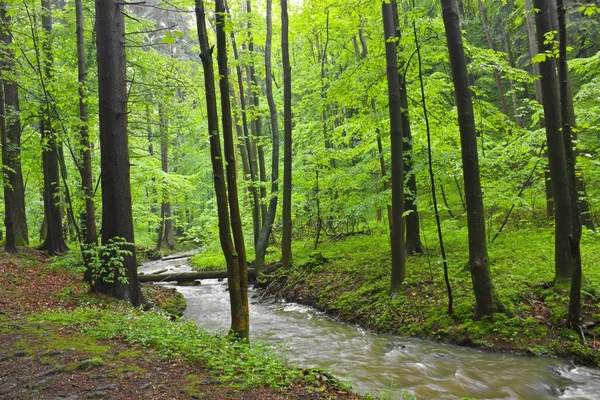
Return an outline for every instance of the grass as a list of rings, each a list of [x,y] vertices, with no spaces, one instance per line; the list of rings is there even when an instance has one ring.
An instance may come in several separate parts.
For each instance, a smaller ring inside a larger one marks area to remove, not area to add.
[[[278,388],[284,388],[310,378],[303,370],[289,367],[285,361],[274,354],[269,346],[254,342],[252,346],[233,340],[228,337],[218,336],[203,331],[194,324],[181,320],[171,321],[170,316],[152,312],[142,312],[122,304],[118,304],[107,309],[94,306],[77,308],[71,311],[55,310],[31,315],[28,320],[49,330],[68,329],[76,332],[76,340],[70,338],[69,347],[78,342],[87,344],[113,339],[120,339],[130,343],[155,350],[162,358],[180,360],[200,364],[207,369],[215,380],[224,381],[236,380],[246,385],[265,385]],[[62,349],[61,342],[49,347]],[[103,349],[99,347],[98,354],[103,354]],[[132,349],[131,354],[137,354]]]

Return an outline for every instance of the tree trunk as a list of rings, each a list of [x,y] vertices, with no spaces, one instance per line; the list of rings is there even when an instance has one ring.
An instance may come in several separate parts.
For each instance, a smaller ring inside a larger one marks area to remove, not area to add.
[[[272,0],[267,0],[266,9],[266,18],[267,32],[265,48],[265,79],[267,100],[269,107],[272,132],[272,153],[271,176],[271,196],[266,217],[260,233],[256,248],[255,267],[260,274],[265,266],[265,255],[268,243],[276,213],[279,187],[278,183],[279,175],[279,135],[277,111],[273,93],[271,57],[272,41]]]
[[[88,130],[87,91],[86,85],[87,75],[85,64],[85,56],[84,49],[85,45],[84,36],[84,25],[82,0],[75,0],[76,14],[77,56],[78,72],[79,94],[80,134],[81,157],[82,165],[79,170],[81,177],[83,190],[85,198],[85,211],[81,217],[84,222],[83,227],[83,239],[86,244],[97,244],[97,237],[95,211],[95,206],[93,198],[93,185],[91,147]]]
[[[410,255],[418,253],[424,253],[425,251],[420,238],[420,224],[417,203],[417,193],[416,174],[413,168],[412,139],[408,107],[408,100],[405,76],[400,74],[400,100],[402,111],[402,125],[404,152],[404,170],[405,174],[409,174],[407,183],[408,193],[405,193],[404,206],[404,210],[409,212],[406,216],[406,254]]]
[[[215,85],[215,79],[212,58],[212,50],[208,41],[203,0],[195,0],[195,9],[199,41],[201,49],[200,57],[203,65],[210,146],[215,191],[219,224],[220,241],[227,265],[231,313],[231,331],[241,338],[247,339],[249,332],[249,324],[247,304],[247,300],[242,299],[242,289],[240,261],[245,264],[245,254],[242,254],[243,260],[239,259],[231,236],[226,183],[223,175],[224,165],[221,149]],[[219,57],[225,57],[225,53],[221,54],[224,46],[223,10],[217,24],[218,33]],[[221,89],[227,91],[229,87],[225,86]]]
[[[291,97],[291,73],[288,38],[289,24],[287,8],[287,0],[281,0],[281,18],[282,22],[281,33],[281,39],[283,70],[284,100],[284,163],[283,192],[282,217],[283,221],[282,244],[282,259],[283,267],[289,267],[292,262],[292,251],[291,247],[292,237],[291,201],[292,179],[292,120]]]
[[[6,171],[12,192],[12,205],[11,209],[14,239],[16,245],[24,246],[29,244],[29,239],[25,203],[25,195],[21,162],[21,130],[18,85],[13,76],[14,72],[15,55],[12,48],[11,19],[7,12],[7,6],[5,2],[0,2],[0,41],[5,47],[2,61],[5,108],[5,121],[7,132],[8,165],[11,169]]]
[[[573,213],[569,193],[569,182],[567,168],[566,151],[563,139],[561,116],[561,107],[559,83],[556,74],[556,63],[554,58],[548,57],[539,64],[541,76],[541,82],[546,130],[546,138],[554,204],[555,230],[555,283],[564,283],[570,281],[573,271],[573,263],[569,241],[573,220]],[[553,16],[556,16],[555,2],[551,0],[534,0],[534,7],[540,10],[535,16],[537,32],[538,51],[542,53],[546,51],[552,51],[552,44],[545,44],[545,33],[553,31],[555,22]]]
[[[9,158],[7,134],[6,123],[6,116],[3,83],[2,81],[0,84],[0,134],[2,149],[2,170],[1,168],[4,197],[4,223],[6,232],[5,251],[8,253],[17,254],[17,249],[15,243],[15,238],[13,222],[13,218],[14,196],[9,181],[5,165],[9,165]],[[1,66],[5,66],[3,62]]]
[[[173,225],[171,210],[170,195],[167,183],[163,181],[161,208],[161,224],[159,237],[157,243],[157,251],[159,251],[163,240],[165,245],[168,249],[173,250],[175,246],[174,242]],[[168,148],[169,144],[168,139],[168,131],[167,122],[161,107],[159,105],[159,111],[161,143],[161,167],[164,174],[168,174]]]
[[[575,329],[580,331],[581,313],[581,286],[582,272],[580,243],[582,232],[581,216],[579,205],[579,195],[577,187],[577,180],[575,166],[576,159],[574,150],[572,128],[571,123],[575,123],[575,116],[572,104],[572,99],[569,84],[567,60],[567,39],[566,16],[566,7],[563,0],[557,0],[559,48],[559,62],[558,71],[562,127],[562,134],[565,150],[567,173],[569,184],[570,203],[572,214],[572,229],[569,236],[569,244],[573,267],[570,291],[569,309],[567,319],[568,325]]]
[[[248,76],[249,80],[248,91],[249,89],[249,101],[253,106],[253,124],[255,128],[254,133],[255,137],[253,138],[256,148],[257,155],[258,177],[260,184],[259,188],[260,198],[260,212],[261,210],[260,229],[265,222],[267,211],[267,206],[265,202],[266,194],[266,170],[263,144],[261,139],[262,133],[262,119],[260,114],[259,93],[259,88],[256,77],[254,65],[252,60],[248,66],[249,72]],[[254,51],[254,46],[251,28],[251,11],[251,1],[247,0],[246,3],[248,19],[247,18],[248,49],[251,56]],[[256,239],[255,244],[258,243]]]
[[[95,0],[96,18],[96,36],[99,88],[99,124],[101,155],[102,219],[102,243],[106,245],[117,238],[122,238],[129,244],[124,248],[132,253],[124,258],[123,265],[126,271],[127,284],[116,279],[112,282],[105,281],[102,275],[93,288],[97,291],[127,301],[137,307],[144,302],[137,277],[137,271],[131,202],[130,173],[130,165],[128,149],[127,120],[127,98],[125,44],[125,33],[123,3],[118,0]]]
[[[44,33],[42,40],[43,67],[44,71],[40,71],[43,80],[42,87],[44,94],[44,103],[42,107],[42,117],[40,123],[40,129],[42,136],[42,157],[44,176],[44,208],[47,221],[47,232],[45,240],[40,247],[51,255],[60,254],[68,250],[63,234],[62,219],[60,207],[60,182],[58,160],[58,146],[56,134],[52,129],[51,98],[48,85],[52,78],[52,46],[51,42],[52,18],[49,0],[42,0],[42,26]]]
[[[393,9],[397,5],[393,1],[389,3],[382,3],[382,10],[386,56],[386,66],[389,106],[391,153],[392,158],[391,165],[392,211],[391,244],[391,257],[392,261],[391,278],[391,293],[394,297],[400,290],[405,277],[404,221],[403,222],[404,204],[403,150],[403,139],[401,113],[400,88],[398,77],[397,59],[395,38],[397,38],[394,20]]]
[[[225,279],[229,277],[227,271],[200,271],[198,272],[170,273],[139,275],[137,279],[141,282],[162,282],[177,281],[178,283],[185,282],[192,282],[196,280],[209,279]],[[248,269],[248,279],[255,279],[255,269]]]
[[[494,293],[489,268],[489,262],[486,244],[484,206],[480,182],[477,148],[477,139],[472,102],[461,32],[457,10],[453,0],[442,0],[442,9],[454,87],[461,141],[461,146],[467,215],[469,246],[469,263],[476,303],[475,318],[480,318],[485,315],[491,315],[499,305],[494,302]]]
[[[234,33],[232,29],[230,33],[234,57],[236,61],[236,68],[239,96],[242,116],[243,138],[244,147],[247,155],[249,174],[252,184],[250,187],[250,192],[252,196],[253,240],[253,242],[256,246],[260,232],[261,221],[260,214],[260,202],[259,195],[260,191],[257,187],[257,170],[256,163],[252,164],[252,147],[249,132],[247,110],[244,94],[243,75]],[[226,12],[229,12],[226,5]]]

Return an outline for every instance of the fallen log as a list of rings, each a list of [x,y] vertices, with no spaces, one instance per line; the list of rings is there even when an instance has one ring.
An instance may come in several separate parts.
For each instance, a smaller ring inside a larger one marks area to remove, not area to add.
[[[221,271],[208,271],[190,272],[174,273],[158,274],[138,275],[138,282],[166,282],[170,281],[185,282],[191,282],[196,280],[209,279],[227,279],[227,271],[223,270]],[[255,269],[249,269],[248,274],[249,280],[255,280]]]
[[[166,256],[161,258],[161,261],[165,261],[183,259],[187,259],[191,258],[191,255],[189,254],[178,254],[180,255]]]

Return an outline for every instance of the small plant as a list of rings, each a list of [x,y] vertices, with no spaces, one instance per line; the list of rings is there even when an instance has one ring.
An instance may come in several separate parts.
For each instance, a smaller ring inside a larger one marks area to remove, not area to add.
[[[82,251],[83,254],[88,263],[91,270],[92,285],[101,280],[108,283],[114,283],[116,281],[122,284],[128,284],[127,274],[127,270],[124,264],[125,257],[134,255],[129,248],[133,248],[133,243],[127,242],[125,238],[119,237],[115,237],[108,240],[108,243],[100,245],[88,245],[86,249]]]

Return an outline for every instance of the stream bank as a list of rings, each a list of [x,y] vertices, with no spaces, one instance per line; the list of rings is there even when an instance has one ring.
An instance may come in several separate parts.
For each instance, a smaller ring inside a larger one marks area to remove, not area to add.
[[[389,299],[389,271],[374,267],[356,268],[345,260],[325,258],[319,253],[306,263],[264,276],[261,288],[264,292],[287,301],[310,306],[322,311],[341,321],[356,324],[374,332],[422,338],[495,352],[508,352],[538,356],[553,356],[571,359],[577,364],[600,367],[600,342],[596,337],[600,332],[596,325],[600,322],[599,315],[591,315],[598,308],[589,297],[584,305],[584,317],[593,322],[585,344],[581,344],[579,335],[564,326],[561,317],[567,303],[567,294],[558,294],[551,288],[541,286],[531,287],[532,293],[520,293],[522,304],[511,305],[514,316],[496,313],[492,319],[485,318],[480,321],[472,321],[472,300],[455,302],[454,315],[450,317],[447,312],[446,297],[442,282],[433,283],[422,273],[419,280],[407,281],[401,294],[395,299]]]

